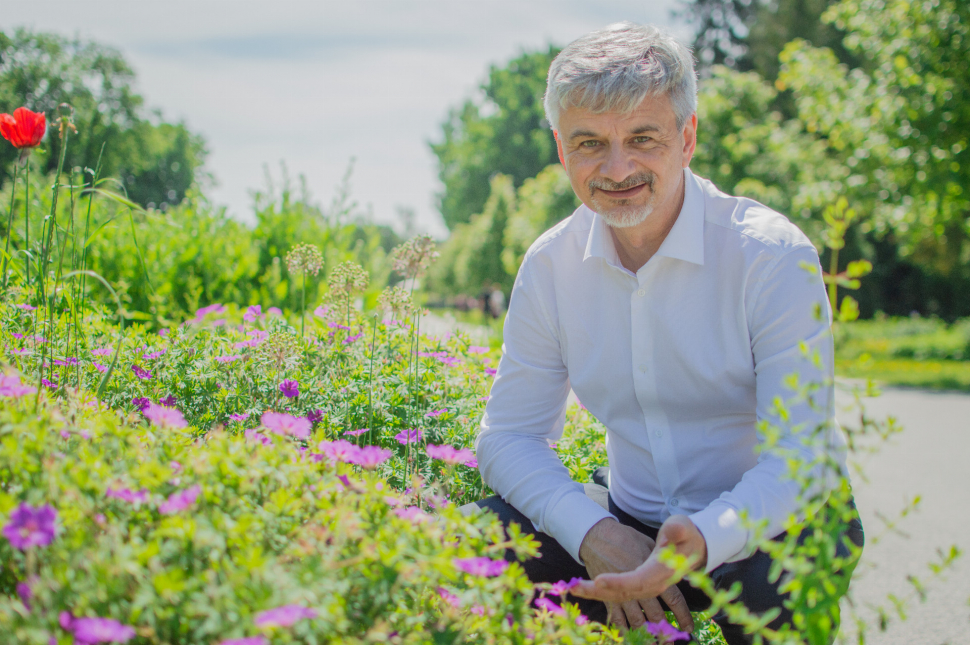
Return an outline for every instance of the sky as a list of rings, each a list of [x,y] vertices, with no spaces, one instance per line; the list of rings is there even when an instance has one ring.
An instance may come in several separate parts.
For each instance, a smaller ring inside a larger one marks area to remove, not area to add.
[[[440,126],[450,108],[476,96],[491,64],[501,65],[523,51],[565,44],[589,31],[623,19],[665,27],[686,42],[691,30],[671,17],[679,0],[273,0],[32,0],[18,3],[6,2],[0,17],[0,28],[7,30],[20,26],[93,40],[119,49],[137,73],[136,87],[148,107],[160,109],[166,121],[181,121],[205,138],[209,152],[206,166],[217,182],[205,193],[242,221],[253,221],[251,190],[266,188],[266,170],[279,182],[283,162],[292,178],[304,175],[313,199],[327,205],[353,158],[352,197],[379,222],[399,226],[398,208],[414,209],[417,229],[442,238],[448,233],[434,204],[438,189],[436,160],[427,143],[440,139]]]

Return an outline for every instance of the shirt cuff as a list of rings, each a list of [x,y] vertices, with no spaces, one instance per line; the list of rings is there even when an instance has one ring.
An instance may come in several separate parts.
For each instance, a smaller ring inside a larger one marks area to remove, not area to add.
[[[707,551],[707,562],[705,572],[709,573],[720,565],[741,555],[748,540],[748,531],[743,527],[736,510],[728,505],[715,501],[706,508],[689,516],[691,520],[701,533],[705,540]]]
[[[584,492],[578,491],[564,496],[559,500],[553,508],[547,511],[544,523],[544,531],[551,536],[581,565],[585,566],[579,555],[580,548],[583,540],[590,529],[597,523],[606,518],[617,518],[593,500],[586,496]]]

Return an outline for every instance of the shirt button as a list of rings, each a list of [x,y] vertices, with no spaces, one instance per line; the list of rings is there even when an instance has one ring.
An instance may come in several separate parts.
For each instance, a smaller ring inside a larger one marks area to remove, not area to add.
[[[655,431],[656,436],[658,437],[662,437],[663,435],[663,431],[658,429],[658,430]]]
[[[676,498],[672,498],[669,503],[671,507],[678,507],[680,501]]]
[[[638,367],[639,371],[643,373],[647,372],[647,368],[646,364],[640,364]]]
[[[642,297],[643,296],[645,295],[645,290],[641,288],[637,291],[637,295]]]

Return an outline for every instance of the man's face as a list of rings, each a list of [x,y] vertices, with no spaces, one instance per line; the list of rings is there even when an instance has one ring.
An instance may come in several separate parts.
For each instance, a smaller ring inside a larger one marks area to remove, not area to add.
[[[597,114],[581,108],[570,108],[560,112],[559,129],[556,135],[560,157],[576,194],[589,208],[600,214],[609,225],[618,228],[635,226],[647,219],[654,210],[676,207],[672,203],[678,200],[683,168],[687,167],[694,149],[697,117],[693,115],[681,128],[677,128],[675,115],[667,95],[647,97],[632,113],[609,112]]]

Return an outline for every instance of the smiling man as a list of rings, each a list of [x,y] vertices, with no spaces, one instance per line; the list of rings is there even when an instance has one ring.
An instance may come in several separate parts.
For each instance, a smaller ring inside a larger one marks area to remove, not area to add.
[[[832,415],[833,349],[816,248],[783,216],[750,199],[727,195],[688,170],[696,142],[696,80],[690,50],[654,28],[623,23],[586,35],[566,47],[551,65],[545,103],[564,167],[583,205],[571,216],[541,236],[528,250],[516,280],[504,329],[505,346],[476,446],[483,479],[498,495],[477,504],[537,532],[542,557],[522,563],[533,582],[589,578],[572,592],[590,617],[628,627],[661,620],[666,605],[685,631],[693,628],[690,611],[708,607],[707,597],[683,582],[671,586],[671,572],[653,556],[657,546],[672,545],[707,571],[720,589],[742,582],[741,601],[755,613],[781,609],[773,628],[792,621],[776,583],[768,581],[769,557],[753,548],[752,523],[764,523],[769,537],[781,534],[785,520],[799,512],[799,485],[788,477],[790,458],[813,464],[821,454],[844,470],[844,439]],[[573,481],[550,445],[561,436],[569,388],[607,428],[608,488]],[[820,384],[810,400],[790,403],[784,424],[776,416],[774,401],[794,396],[783,384],[789,375]],[[780,424],[779,452],[764,450],[759,422]],[[729,644],[750,642],[743,631],[717,616]],[[846,537],[860,546],[862,526],[855,520],[846,526]],[[815,362],[805,359],[804,345],[819,356]]]

